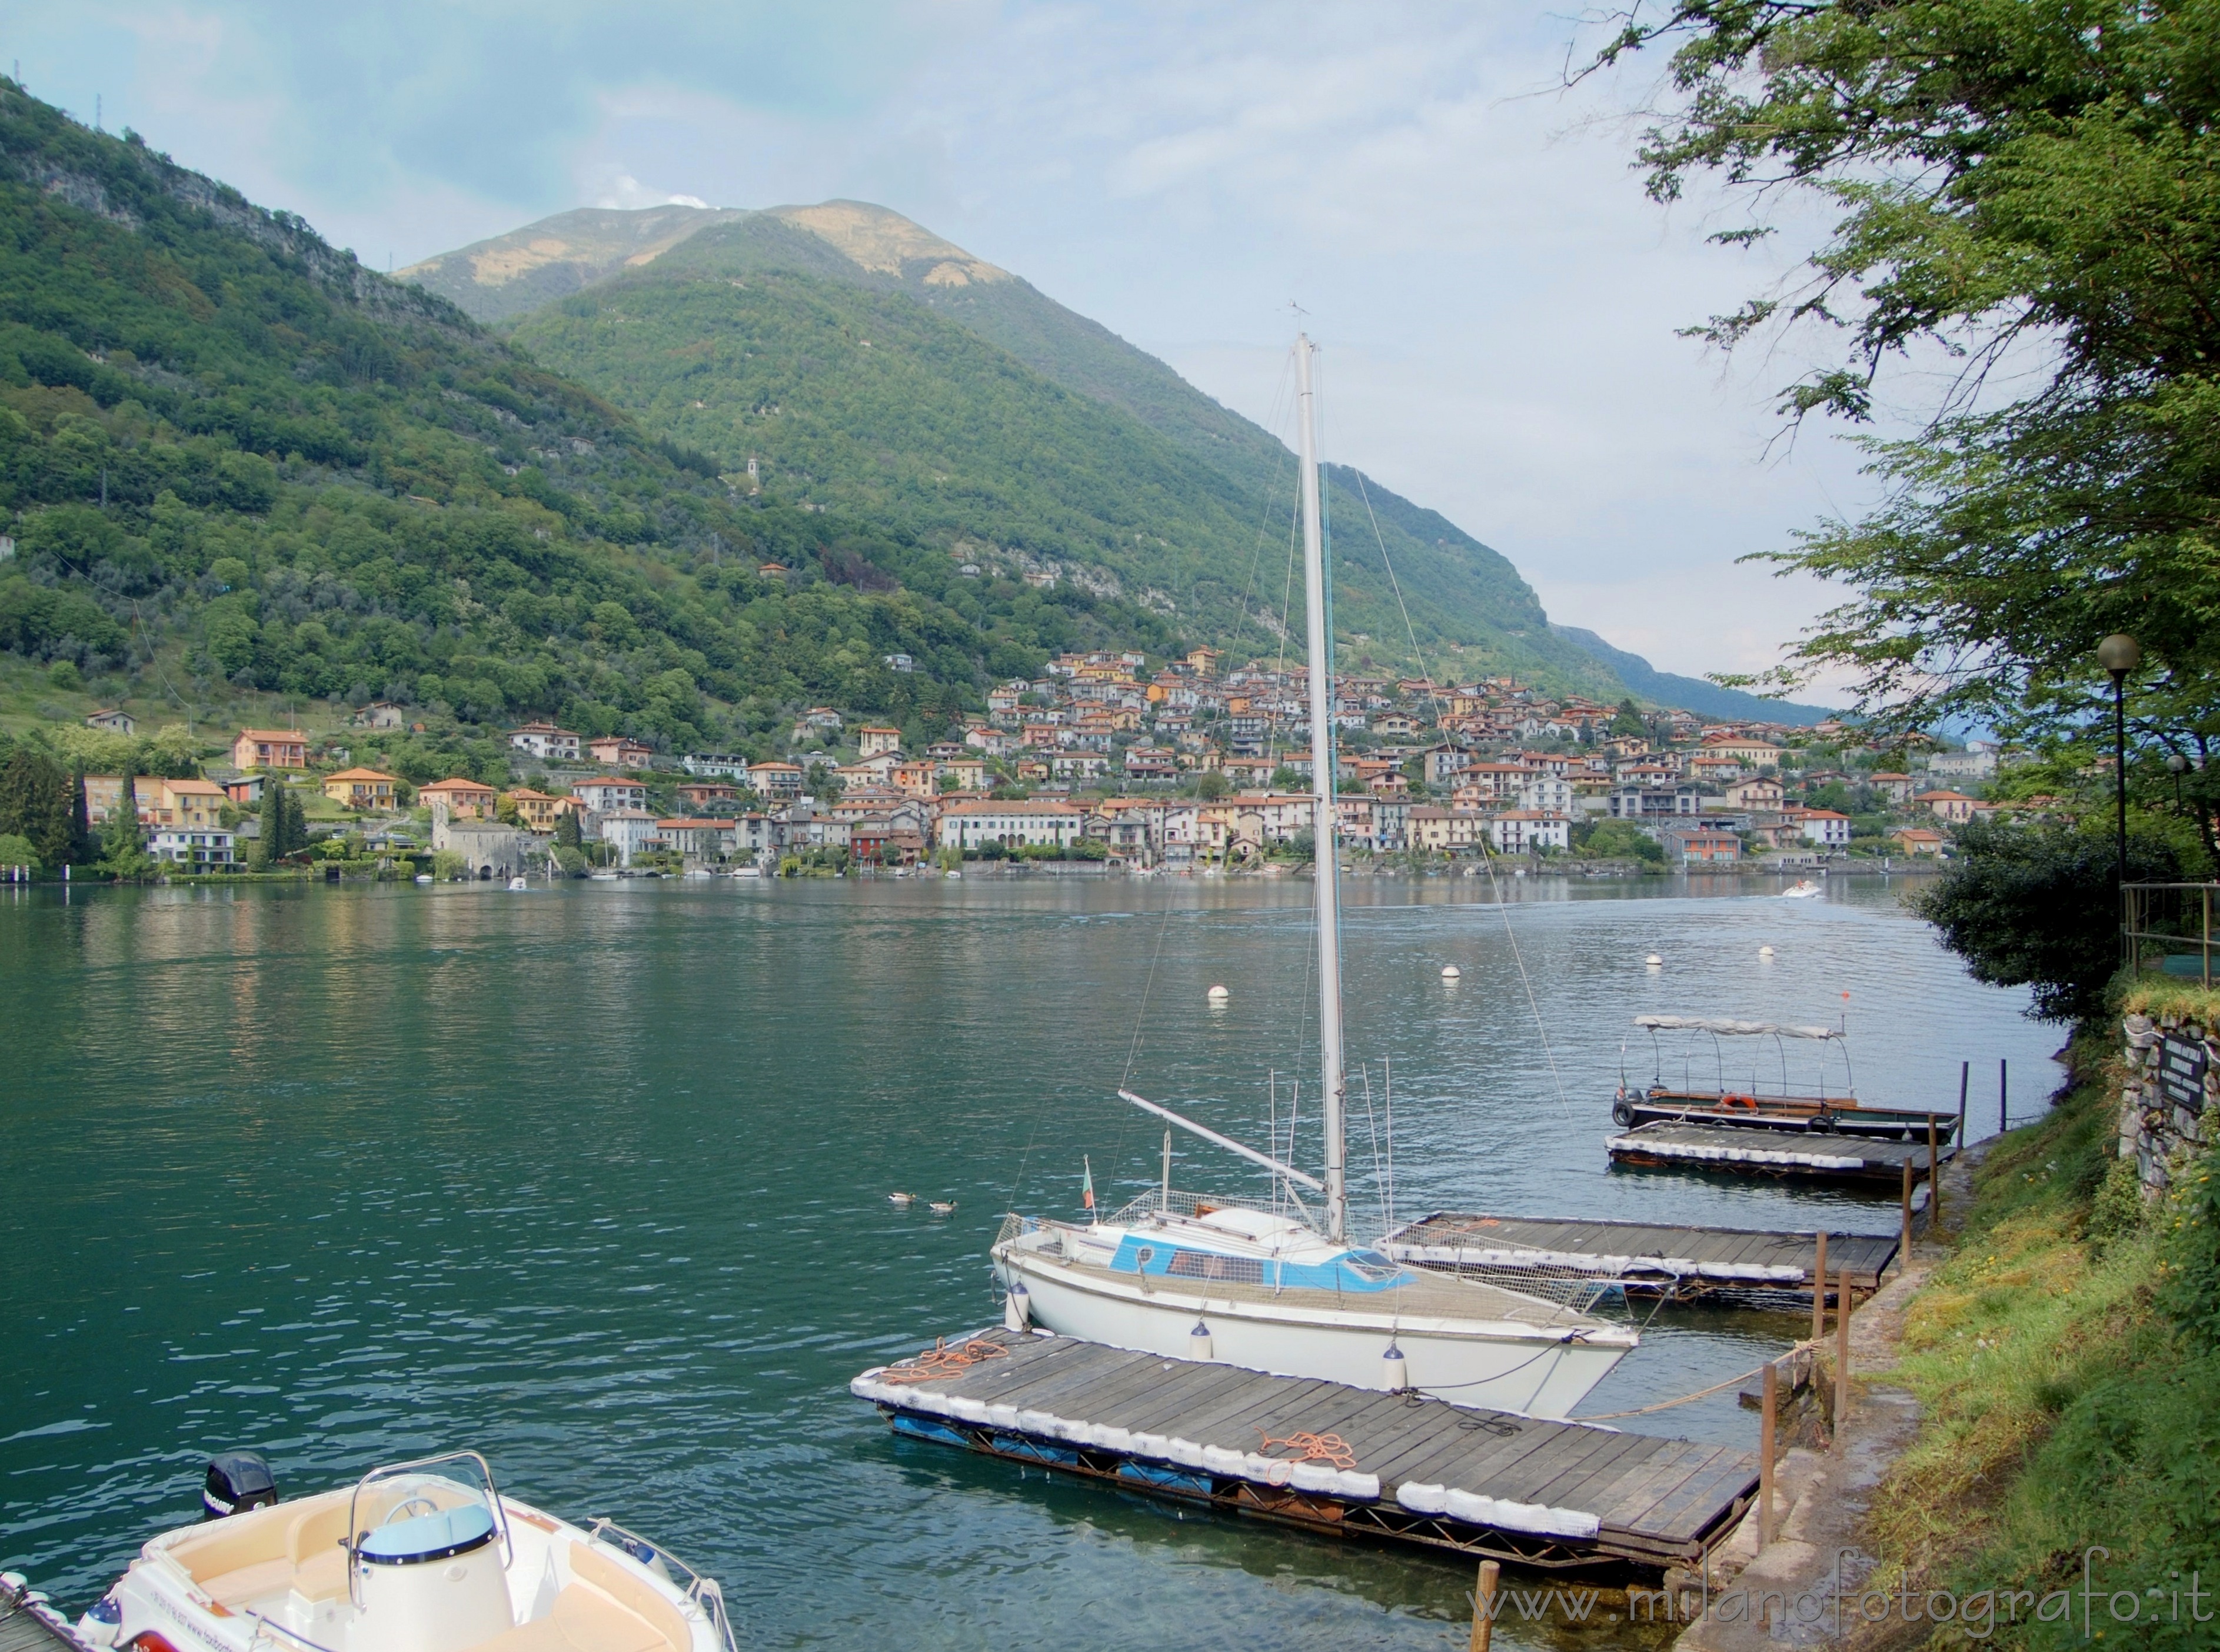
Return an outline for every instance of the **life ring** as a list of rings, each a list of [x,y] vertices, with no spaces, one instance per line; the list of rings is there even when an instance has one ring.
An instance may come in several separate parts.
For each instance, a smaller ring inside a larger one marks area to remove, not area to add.
[[[1634,1113],[1631,1104],[1623,1095],[1615,1100],[1612,1109],[1612,1117],[1615,1124],[1623,1128],[1631,1126],[1634,1120]]]
[[[1757,1103],[1753,1096],[1730,1094],[1720,1096],[1718,1106],[1724,1109],[1755,1110]]]

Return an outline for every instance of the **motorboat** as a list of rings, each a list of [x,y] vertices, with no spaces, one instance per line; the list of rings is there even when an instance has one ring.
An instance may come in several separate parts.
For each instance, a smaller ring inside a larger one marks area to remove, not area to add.
[[[1200,1357],[1278,1375],[1415,1392],[1464,1404],[1548,1418],[1566,1417],[1639,1341],[1633,1328],[1588,1315],[1591,1295],[1553,1298],[1406,1268],[1350,1237],[1345,1130],[1348,1081],[1344,1068],[1331,670],[1309,340],[1297,340],[1296,377],[1314,820],[1322,823],[1313,883],[1324,1174],[1296,1168],[1293,1126],[1283,1150],[1274,1124],[1273,1153],[1260,1152],[1122,1087],[1120,1099],[1271,1172],[1275,1194],[1267,1201],[1174,1191],[1169,1128],[1161,1188],[1112,1216],[1078,1222],[1009,1215],[991,1252],[995,1275],[1005,1293],[1005,1323],[1172,1357]],[[1090,1167],[1083,1204],[1094,1211]]]
[[[292,1501],[280,1501],[266,1462],[253,1452],[227,1452],[209,1463],[203,1497],[204,1519],[155,1536],[75,1627],[89,1647],[167,1652],[735,1652],[735,1641],[719,1585],[606,1518],[580,1527],[499,1493],[483,1456],[463,1451],[374,1468],[354,1482]]]
[[[1809,879],[1803,879],[1784,889],[1779,898],[1794,900],[1820,898],[1824,894],[1821,885]]]
[[[1612,1122],[1626,1129],[1663,1121],[1907,1141],[1924,1138],[1931,1125],[1942,1143],[1953,1139],[1960,1122],[1957,1113],[1866,1105],[1855,1094],[1845,1029],[1710,1017],[1648,1014],[1634,1017],[1633,1026],[1650,1033],[1656,1064],[1648,1084],[1628,1080],[1622,1049],[1622,1071],[1612,1112]],[[1791,1044],[1817,1044],[1820,1056],[1816,1069],[1799,1088],[1791,1077],[1788,1052]],[[1751,1039],[1754,1057],[1746,1084],[1728,1072],[1725,1040]],[[1678,1078],[1669,1075],[1661,1032],[1687,1033]],[[1698,1053],[1709,1038],[1712,1072],[1699,1078]],[[1777,1084],[1763,1059],[1768,1043],[1778,1057]],[[1841,1084],[1830,1089],[1832,1055],[1841,1057]]]
[[[760,879],[763,876],[761,870],[754,864],[745,864],[736,869],[732,875],[737,879]]]
[[[513,876],[508,880],[507,887],[510,892],[521,892],[528,890],[529,887],[528,880],[521,875]]]

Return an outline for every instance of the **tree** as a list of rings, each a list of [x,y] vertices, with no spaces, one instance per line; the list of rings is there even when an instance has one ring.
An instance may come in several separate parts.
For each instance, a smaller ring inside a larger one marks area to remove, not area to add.
[[[16,833],[0,832],[0,868],[27,868],[34,872],[41,869],[41,863],[34,847],[28,838]]]
[[[1203,802],[1219,801],[1231,795],[1232,788],[1230,782],[1222,770],[1210,770],[1203,772],[1198,778],[1196,784],[1196,797]]]
[[[564,811],[558,816],[552,836],[557,847],[577,850],[582,846],[583,836],[578,811],[575,808]]]
[[[69,798],[70,857],[72,863],[84,863],[92,858],[93,835],[90,828],[84,763],[80,762],[75,765],[71,779]]]
[[[1962,957],[1974,978],[1992,984],[2029,986],[2033,995],[2028,1014],[2042,1020],[2073,1021],[2092,1019],[2103,1012],[2105,988],[2121,963],[2117,889],[2117,853],[2110,832],[2059,826],[2027,826],[1974,821],[1960,830],[1956,855],[1938,880],[1911,902],[1914,909],[1937,926],[1942,944]],[[2168,881],[2178,876],[2178,860],[2170,846],[2148,837],[2130,838],[2128,881]]]
[[[1960,366],[1915,436],[1864,444],[1885,502],[1863,520],[1827,522],[1767,558],[1844,584],[1852,594],[1803,639],[1772,683],[1786,688],[1829,667],[1855,674],[1860,709],[1899,728],[1969,714],[2011,733],[2073,739],[2091,728],[2108,686],[2092,651],[2108,632],[2136,634],[2146,660],[2134,689],[2142,734],[2203,749],[2219,733],[2220,565],[2209,537],[2220,499],[2220,90],[2208,0],[2137,6],[2091,0],[2036,6],[1972,0],[1675,0],[1625,23],[1600,59],[1668,41],[1673,100],[1639,150],[1653,196],[1669,202],[1704,172],[1762,203],[1798,189],[1830,204],[1836,228],[1792,292],[1759,296],[1698,331],[1723,348],[1797,321],[1834,331],[1844,349],[1785,390],[1784,411],[1869,420],[1886,363],[1955,358]],[[1743,244],[1769,232],[1755,217],[1714,239]]]
[[[144,835],[137,808],[135,770],[128,764],[121,779],[118,799],[103,831],[98,870],[118,879],[143,876],[151,870],[153,863],[146,852]]]
[[[1647,726],[1635,701],[1631,696],[1621,699],[1609,731],[1614,736],[1640,737],[1647,733]]]

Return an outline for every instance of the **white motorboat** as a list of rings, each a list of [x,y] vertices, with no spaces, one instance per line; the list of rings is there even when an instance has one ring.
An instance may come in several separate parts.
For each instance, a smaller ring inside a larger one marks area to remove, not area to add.
[[[752,864],[745,864],[736,869],[732,875],[737,879],[760,879],[763,875],[759,868]]]
[[[500,1493],[481,1455],[464,1451],[375,1468],[353,1484],[290,1502],[279,1502],[265,1463],[253,1453],[228,1453],[210,1462],[203,1499],[207,1518],[151,1538],[120,1580],[79,1620],[75,1631],[90,1647],[148,1652],[734,1652],[735,1643],[718,1585],[606,1518],[580,1528]]]
[[[1322,1179],[1219,1134],[1125,1089],[1121,1098],[1273,1172],[1276,1197],[1267,1202],[1174,1192],[1168,1132],[1162,1188],[1109,1218],[1081,1224],[1009,1216],[992,1251],[1009,1323],[1169,1356],[1207,1358],[1268,1372],[1393,1390],[1410,1389],[1465,1404],[1552,1418],[1566,1416],[1639,1341],[1635,1331],[1584,1313],[1585,1295],[1557,1301],[1487,1283],[1408,1269],[1348,1237],[1341,964],[1339,957],[1331,670],[1308,340],[1297,343],[1298,411],[1315,821],[1321,821],[1314,878],[1325,1162]],[[1296,1188],[1323,1195],[1317,1225]]]
[[[521,875],[510,877],[507,886],[509,892],[521,892],[528,890],[529,885],[527,878]]]
[[[1780,898],[1787,899],[1810,899],[1821,897],[1824,893],[1822,886],[1810,879],[1804,879],[1783,890]]]

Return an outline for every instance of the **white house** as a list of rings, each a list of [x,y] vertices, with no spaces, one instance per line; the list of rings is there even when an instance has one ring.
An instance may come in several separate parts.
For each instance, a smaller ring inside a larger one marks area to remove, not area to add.
[[[1846,847],[1850,841],[1851,822],[1848,816],[1837,812],[1821,809],[1809,809],[1801,815],[1800,825],[1802,834],[1806,841],[1826,847]]]
[[[544,761],[577,761],[581,750],[581,736],[542,720],[525,724],[511,731],[508,739],[512,748],[524,751]]]
[[[574,794],[589,811],[605,815],[620,809],[644,809],[647,792],[644,782],[622,776],[602,776],[577,782],[573,788]]]
[[[1540,774],[1520,782],[1517,794],[1520,811],[1557,814],[1569,817],[1574,808],[1574,789],[1569,780],[1557,775]]]
[[[1087,811],[1078,805],[1057,800],[998,801],[980,800],[949,805],[942,809],[937,826],[937,846],[973,851],[991,841],[1008,846],[1030,845],[1064,846],[1082,836]]]
[[[1525,853],[1544,848],[1562,851],[1569,848],[1570,821],[1567,815],[1557,811],[1520,809],[1488,817],[1487,832],[1492,846],[1500,853]]]
[[[147,851],[153,857],[192,869],[229,866],[234,863],[234,834],[231,831],[203,826],[158,826],[148,833]]]
[[[615,851],[620,865],[629,867],[636,851],[657,835],[658,823],[655,815],[638,807],[622,807],[599,812],[599,838]]]

